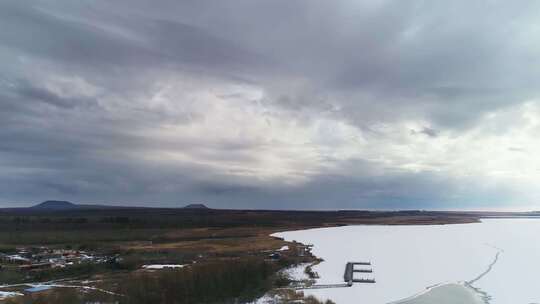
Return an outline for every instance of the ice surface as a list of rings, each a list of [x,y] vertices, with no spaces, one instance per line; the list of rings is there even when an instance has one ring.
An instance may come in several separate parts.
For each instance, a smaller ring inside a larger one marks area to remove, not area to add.
[[[398,302],[397,304],[457,304],[455,303],[463,304],[465,303],[470,304],[485,304],[485,299],[471,288],[464,284],[451,283],[435,287],[431,289],[427,292],[413,298]]]
[[[540,272],[540,220],[532,219],[491,219],[475,224],[416,226],[351,226],[286,232],[275,234],[289,241],[295,240],[304,243],[314,244],[313,253],[325,261],[313,268],[320,275],[319,284],[334,283],[341,283],[346,262],[364,260],[372,262],[373,274],[377,281],[375,284],[362,284],[356,283],[350,288],[341,288],[310,290],[305,293],[314,295],[321,299],[331,299],[339,304],[356,303],[384,304],[407,298],[425,291],[427,287],[443,283],[453,283],[473,280],[486,271],[493,262],[499,248],[503,250],[490,271],[473,285],[492,297],[490,304],[523,304],[540,302],[540,284],[537,277]]]

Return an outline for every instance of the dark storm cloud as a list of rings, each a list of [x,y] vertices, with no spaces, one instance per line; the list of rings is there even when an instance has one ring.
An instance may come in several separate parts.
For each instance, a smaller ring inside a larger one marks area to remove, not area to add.
[[[4,30],[0,34],[2,45],[20,51],[73,64],[113,64],[144,61],[153,55],[141,46],[132,41],[118,37],[106,32],[95,26],[88,25],[72,20],[64,20],[35,8],[32,4],[7,1],[0,4],[0,24]]]
[[[228,41],[212,35],[202,29],[173,20],[167,20],[141,17],[123,18],[121,12],[111,13],[103,12],[103,16],[88,20],[82,16],[64,15],[61,6],[45,10],[43,3],[22,3],[15,1],[8,1],[0,4],[0,26],[4,29],[0,34],[1,45],[16,51],[53,60],[87,69],[119,67],[161,67],[172,64],[189,65],[199,68],[218,65],[232,67],[242,64],[256,64],[256,60],[261,61],[257,56]]]
[[[432,138],[437,137],[438,133],[436,130],[426,127],[425,127],[418,131],[416,130],[411,130],[411,134],[414,135],[419,134],[423,134],[427,136],[432,137]]]
[[[394,120],[396,114],[386,115],[386,108],[393,107],[408,115],[411,111],[430,117],[435,123],[447,128],[471,127],[477,116],[496,107],[503,106],[537,95],[538,91],[533,84],[538,77],[539,60],[529,45],[534,33],[528,31],[527,23],[535,19],[538,3],[530,2],[519,5],[498,2],[473,4],[458,1],[450,3],[417,1],[412,3],[391,1],[358,2],[354,1],[238,1],[218,4],[201,1],[195,4],[170,2],[161,14],[170,18],[179,16],[271,58],[278,63],[280,73],[309,79],[317,93],[324,96],[331,92],[345,95],[345,101],[341,101],[342,115],[357,124],[370,119]],[[320,99],[305,102],[312,96],[304,96],[299,92],[289,92],[289,104],[296,109],[301,106],[309,108],[320,106]],[[353,94],[358,90],[366,91],[369,96]],[[366,107],[382,108],[375,111],[362,111]]]
[[[390,143],[410,145],[383,126],[396,124],[407,136],[434,141],[446,134],[458,136],[476,128],[484,115],[539,97],[540,56],[535,27],[540,4],[532,1],[471,3],[466,1],[440,2],[412,1],[247,1],[97,1],[36,1],[2,1],[0,8],[0,202],[31,202],[57,197],[80,201],[102,201],[143,204],[152,201],[170,205],[196,200],[223,207],[310,208],[340,207],[390,207],[394,208],[451,206],[454,201],[465,201],[449,192],[465,193],[478,202],[489,201],[497,191],[464,189],[459,179],[439,171],[414,173],[385,167],[389,160],[371,155],[365,159],[344,160],[334,155],[322,155],[314,163],[326,169],[312,168],[302,162],[307,152],[302,146],[321,144],[333,148],[335,131],[322,131],[320,143],[293,136],[286,141],[266,140],[268,131],[253,135],[256,125],[226,125],[239,111],[247,118],[259,114],[269,127],[278,124],[275,120],[294,123],[297,128],[312,128],[312,122],[331,120],[354,126],[361,135],[349,141],[373,141],[381,152],[391,150]],[[223,126],[207,129],[205,123],[211,123],[212,111],[223,111]],[[195,91],[212,101],[202,105],[199,97],[192,97]],[[395,167],[414,166],[415,157]],[[294,182],[282,181],[274,175],[284,174]],[[414,129],[400,125],[411,121],[418,122]],[[233,115],[225,110],[242,102]],[[395,158],[401,161],[403,150],[397,150]],[[512,191],[501,191],[501,201]],[[232,139],[219,133],[233,133]]]
[[[88,107],[92,105],[95,101],[94,100],[78,97],[73,98],[71,97],[63,97],[45,88],[36,87],[29,83],[24,81],[14,84],[15,89],[15,93],[19,99],[26,101],[24,102],[33,101],[42,102],[50,105],[63,108],[84,107]]]

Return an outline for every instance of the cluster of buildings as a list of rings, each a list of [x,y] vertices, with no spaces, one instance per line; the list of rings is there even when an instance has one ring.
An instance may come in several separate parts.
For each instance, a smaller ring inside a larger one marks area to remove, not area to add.
[[[296,256],[299,257],[303,257],[307,256],[311,254],[311,250],[313,246],[312,244],[304,245],[304,244],[293,241],[292,245],[293,243],[292,249],[290,246],[286,245],[282,246],[281,248],[274,251],[269,254],[268,257],[271,260],[280,260],[284,254],[285,254],[291,250],[293,250]]]
[[[86,262],[95,263],[115,262],[118,257],[114,256],[98,256],[84,251],[65,249],[52,249],[45,247],[38,247],[36,248],[17,248],[16,253],[8,254],[4,253],[0,253],[0,269],[3,267],[16,267],[20,270],[35,270],[53,268],[61,268]]]

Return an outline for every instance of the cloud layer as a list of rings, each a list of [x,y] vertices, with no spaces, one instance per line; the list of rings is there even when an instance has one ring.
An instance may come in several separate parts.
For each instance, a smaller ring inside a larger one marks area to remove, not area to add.
[[[91,3],[67,1],[8,1],[0,3],[0,114],[0,206],[24,205],[50,198],[89,202],[158,206],[177,206],[196,201],[223,208],[390,208],[469,209],[540,207],[537,185],[540,180],[540,85],[539,2],[527,1],[517,4],[498,0],[475,5],[467,1],[440,2],[418,1],[223,1],[95,1]]]

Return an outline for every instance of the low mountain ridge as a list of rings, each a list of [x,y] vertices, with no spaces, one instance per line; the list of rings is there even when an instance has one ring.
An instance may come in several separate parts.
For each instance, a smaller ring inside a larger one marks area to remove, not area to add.
[[[31,210],[52,211],[76,210],[97,209],[127,209],[150,208],[148,207],[142,207],[120,206],[105,205],[95,204],[76,204],[68,201],[56,200],[48,200],[43,202],[27,208]],[[205,210],[211,209],[204,204],[200,203],[192,203],[194,204],[189,204],[179,209]]]
[[[211,209],[209,208],[205,205],[200,203],[195,203],[197,204],[189,204],[182,208],[185,209]]]
[[[75,204],[68,201],[67,201],[48,200],[38,204],[31,207],[30,206],[31,209],[52,210],[67,210],[76,209],[80,208],[80,206]]]

